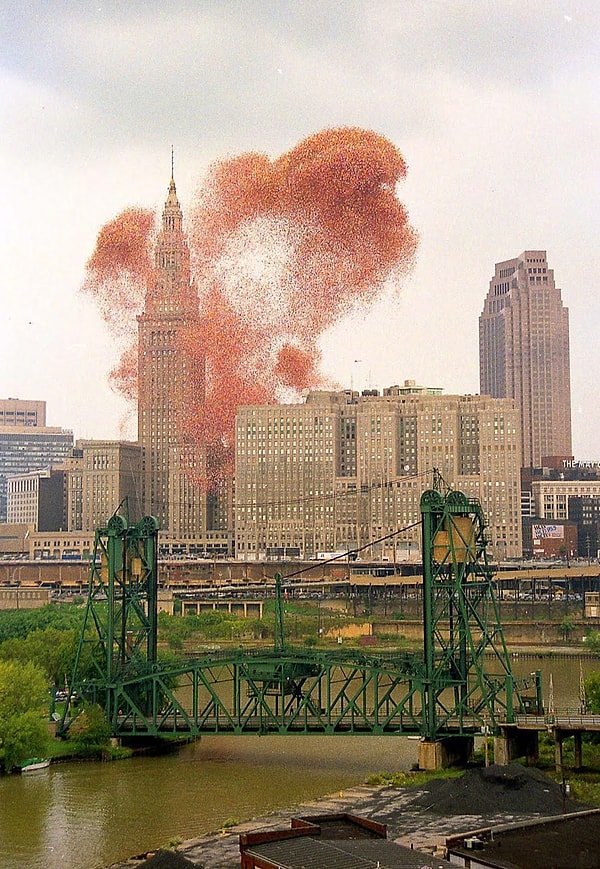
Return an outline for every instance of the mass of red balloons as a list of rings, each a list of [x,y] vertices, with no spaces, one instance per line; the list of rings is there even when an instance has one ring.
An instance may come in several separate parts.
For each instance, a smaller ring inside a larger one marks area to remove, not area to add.
[[[378,298],[386,282],[397,288],[414,261],[418,239],[395,189],[407,171],[401,153],[386,137],[357,127],[319,131],[273,161],[264,154],[246,154],[213,164],[186,211],[186,229],[191,257],[191,277],[198,290],[199,320],[180,334],[181,350],[206,371],[202,394],[179,414],[186,438],[213,448],[208,486],[232,473],[233,428],[237,406],[293,399],[301,390],[328,386],[320,372],[319,341],[325,330],[359,307],[367,307]],[[82,289],[94,296],[106,323],[120,345],[121,359],[111,374],[113,385],[133,401],[137,396],[137,315],[143,311],[147,293],[153,293],[155,216],[148,210],[128,208],[101,229]]]

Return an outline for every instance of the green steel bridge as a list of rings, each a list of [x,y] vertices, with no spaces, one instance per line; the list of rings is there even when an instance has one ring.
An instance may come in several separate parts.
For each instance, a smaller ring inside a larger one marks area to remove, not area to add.
[[[81,700],[102,705],[115,737],[197,736],[203,734],[371,734],[413,735],[432,742],[484,733],[496,734],[524,713],[543,713],[539,673],[523,683],[513,677],[494,595],[492,570],[487,559],[484,518],[479,503],[454,490],[443,493],[436,488],[423,492],[421,506],[424,597],[424,645],[422,653],[297,648],[286,641],[281,591],[287,579],[276,576],[277,598],[275,636],[273,647],[211,652],[167,664],[157,655],[157,522],[149,515],[133,526],[118,511],[96,535],[85,618],[67,704],[58,729],[64,736]]]

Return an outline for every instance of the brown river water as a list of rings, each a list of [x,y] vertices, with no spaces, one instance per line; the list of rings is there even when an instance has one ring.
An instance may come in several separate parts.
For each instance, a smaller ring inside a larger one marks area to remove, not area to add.
[[[49,769],[27,775],[0,778],[0,868],[93,869],[166,844],[174,837],[188,839],[220,828],[230,819],[242,820],[362,783],[371,771],[408,769],[416,760],[419,743],[405,738],[375,737],[271,737],[245,736],[239,737],[209,737],[164,757],[140,757],[116,763],[69,763],[52,765]]]
[[[0,777],[0,869],[100,869],[111,863],[167,844],[171,838],[189,839],[222,827],[229,819],[243,820],[362,783],[370,772],[408,770],[417,760],[418,742],[400,737],[319,737],[248,736],[242,737],[209,737],[164,757],[139,757],[116,763],[64,763],[32,775]],[[546,697],[551,673],[556,708],[578,706],[579,660],[526,658],[513,659],[516,676],[542,669]],[[584,675],[594,669],[594,661],[583,661]]]

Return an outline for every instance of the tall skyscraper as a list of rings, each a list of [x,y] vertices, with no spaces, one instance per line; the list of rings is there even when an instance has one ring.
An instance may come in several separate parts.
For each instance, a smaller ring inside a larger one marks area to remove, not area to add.
[[[562,302],[560,289],[556,287],[553,270],[548,268],[546,250],[529,250],[514,258],[497,264],[479,321],[480,367],[480,392],[497,398],[511,397],[517,400],[521,414],[521,442],[523,467],[539,467],[544,456],[570,456],[572,452],[569,338],[569,314]]]
[[[206,527],[206,496],[194,480],[194,475],[201,476],[204,457],[185,432],[186,413],[201,400],[204,393],[204,368],[185,349],[186,335],[199,327],[199,303],[196,288],[190,278],[190,253],[183,227],[183,218],[172,173],[156,244],[153,280],[147,288],[144,311],[138,318],[139,339],[138,348],[138,440],[143,449],[144,509],[156,517],[163,532],[174,537],[201,535]]]

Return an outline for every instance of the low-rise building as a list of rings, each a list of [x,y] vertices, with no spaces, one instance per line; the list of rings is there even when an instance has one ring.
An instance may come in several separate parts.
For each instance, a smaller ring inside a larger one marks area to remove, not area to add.
[[[285,829],[260,831],[240,834],[241,869],[302,869],[306,867],[329,867],[333,869],[378,869],[382,867],[396,869],[444,869],[451,864],[444,858],[400,845],[387,839],[387,825],[348,813],[292,818],[290,828]]]
[[[579,462],[570,457],[544,457],[542,467],[524,470],[522,476],[522,504],[526,505],[523,511],[523,547],[525,557],[599,558],[600,554],[600,462]]]
[[[26,610],[39,608],[49,603],[51,599],[51,590],[47,588],[43,588],[36,586],[25,586],[17,584],[13,586],[6,586],[0,587],[0,610],[12,610],[17,609]]]
[[[48,468],[41,471],[34,471],[24,474],[7,477],[7,524],[15,524],[24,523],[32,526],[33,530],[42,532],[56,530],[67,527],[66,520],[65,471],[61,469]]]

